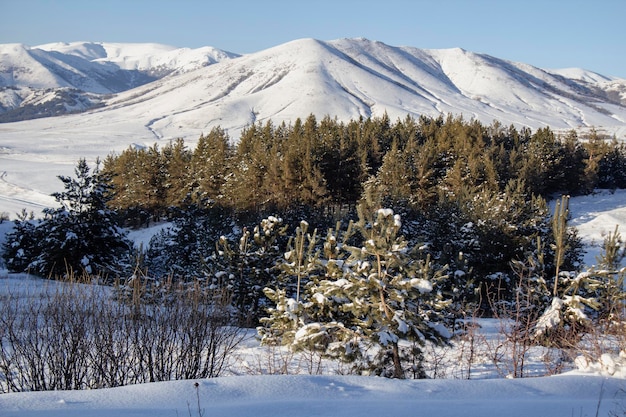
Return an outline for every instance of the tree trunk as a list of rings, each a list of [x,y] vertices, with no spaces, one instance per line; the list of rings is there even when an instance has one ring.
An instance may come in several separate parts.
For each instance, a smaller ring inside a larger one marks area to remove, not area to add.
[[[400,354],[398,344],[396,341],[392,346],[393,359],[394,367],[393,378],[402,379],[406,378],[405,377],[402,367],[400,359]]]

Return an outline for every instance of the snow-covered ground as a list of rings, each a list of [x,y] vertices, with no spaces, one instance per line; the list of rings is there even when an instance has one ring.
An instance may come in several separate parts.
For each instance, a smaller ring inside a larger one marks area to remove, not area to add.
[[[626,190],[600,190],[590,196],[571,197],[569,206],[571,217],[569,225],[576,228],[585,245],[587,251],[584,261],[587,266],[596,265],[596,256],[600,253],[603,242],[608,233],[615,232],[616,225],[623,239],[626,239]]]
[[[269,356],[277,352],[260,347],[251,330],[233,357],[227,374],[220,378],[148,383],[114,388],[74,391],[29,392],[0,394],[0,417],[78,416],[82,417],[201,416],[211,417],[278,416],[302,417],[307,416],[457,416],[474,417],[497,416],[622,416],[626,411],[626,370],[607,360],[604,366],[594,365],[582,370],[572,370],[559,375],[511,379],[498,374],[488,361],[476,363],[470,379],[449,371],[446,378],[422,380],[394,380],[370,376],[354,376],[340,375],[329,366],[323,375],[309,375],[304,368],[290,367],[291,375],[269,375]],[[22,297],[35,297],[48,288],[67,284],[20,275],[8,276],[1,274],[0,294],[18,294]],[[499,343],[498,323],[494,319],[480,319],[481,333],[489,343]],[[542,368],[540,354],[529,354],[527,367]],[[459,349],[447,351],[448,361],[454,361]],[[292,364],[298,362],[284,352],[277,361],[291,359]],[[458,367],[458,359],[456,364],[450,362],[450,369]]]
[[[603,366],[594,364],[584,369],[572,368],[560,375],[512,379],[506,378],[506,364],[499,368],[488,360],[488,352],[483,352],[482,360],[472,365],[471,380],[462,370],[457,357],[460,349],[451,349],[441,361],[443,379],[417,380],[392,380],[374,377],[338,375],[338,368],[326,367],[323,375],[309,375],[304,368],[290,368],[295,375],[269,375],[272,352],[259,345],[252,332],[235,354],[226,376],[212,379],[163,382],[96,390],[35,392],[0,394],[0,417],[77,416],[85,417],[122,416],[284,416],[425,416],[569,416],[621,416],[626,414],[626,370],[606,358]],[[600,191],[590,196],[572,198],[570,205],[572,221],[590,249],[586,260],[589,265],[593,264],[605,234],[614,231],[616,225],[626,229],[626,190]],[[0,295],[4,291],[31,293],[44,286],[60,284],[19,275],[15,276],[0,270]],[[482,320],[480,333],[491,345],[503,342],[497,321]],[[546,375],[541,351],[529,353],[526,366],[530,375]],[[147,242],[153,230],[143,230],[130,235],[138,242]],[[11,223],[0,223],[0,236],[5,233]],[[278,361],[288,359],[280,355]]]
[[[516,379],[464,380],[394,380],[370,377],[344,376],[237,376],[195,381],[163,382],[99,390],[38,392],[0,395],[0,415],[7,417],[71,416],[90,417],[118,416],[148,417],[204,416],[208,417],[281,416],[297,417],[310,416],[355,416],[459,416],[472,417],[501,416],[517,417],[540,416],[596,416],[623,415],[626,404],[626,380],[589,375],[570,374],[552,377]]]

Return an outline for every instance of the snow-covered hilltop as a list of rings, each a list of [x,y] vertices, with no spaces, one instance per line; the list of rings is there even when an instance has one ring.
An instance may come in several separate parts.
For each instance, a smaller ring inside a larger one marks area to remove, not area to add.
[[[487,123],[493,120],[534,128],[548,125],[556,129],[592,126],[605,128],[613,132],[626,122],[626,81],[579,69],[545,70],[459,49],[434,50],[390,46],[380,42],[360,38],[329,41],[300,39],[255,53],[241,56],[211,47],[192,49],[155,44],[124,44],[85,42],[55,43],[31,47],[18,44],[0,45],[0,114],[33,103],[24,92],[38,95],[62,88],[97,94],[122,93],[110,99],[90,97],[107,111],[129,106],[133,113],[149,112],[163,124],[182,123],[183,128],[214,125],[219,121],[223,128],[239,128],[257,120],[291,120],[311,114],[337,116],[341,119],[379,115],[385,112],[393,116],[450,113],[473,117]],[[37,113],[19,115],[14,111],[12,116],[5,114],[4,120],[35,117]],[[157,136],[179,135],[162,129]],[[73,111],[88,108],[84,107],[66,109]]]
[[[57,52],[67,55],[81,57],[94,63],[105,64],[113,64],[124,70],[134,70],[165,74],[173,72],[179,73],[192,70],[216,63],[222,60],[234,58],[239,55],[208,46],[196,49],[184,48],[179,48],[167,45],[150,43],[110,43],[74,42],[72,43],[54,43],[37,46],[33,49],[40,49],[51,52]]]

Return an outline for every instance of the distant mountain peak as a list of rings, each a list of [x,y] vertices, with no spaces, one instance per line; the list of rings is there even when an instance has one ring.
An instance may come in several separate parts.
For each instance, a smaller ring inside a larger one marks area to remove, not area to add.
[[[59,115],[68,112],[84,111],[102,105],[107,94],[119,93],[154,81],[166,75],[190,71],[228,59],[234,58],[238,55],[210,47],[191,49],[152,43],[58,42],[31,47],[21,44],[0,44],[0,122]],[[48,100],[39,100],[43,94]],[[103,95],[98,97],[93,94]]]

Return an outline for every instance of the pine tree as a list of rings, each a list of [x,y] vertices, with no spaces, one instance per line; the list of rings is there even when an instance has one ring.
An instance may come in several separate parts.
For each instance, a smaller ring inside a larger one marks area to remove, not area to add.
[[[183,139],[179,138],[163,147],[162,152],[162,157],[164,173],[164,179],[163,186],[165,194],[164,195],[165,200],[163,205],[167,208],[174,207],[181,207],[190,202],[190,196],[192,189],[192,173],[190,169],[191,161],[191,153],[186,147]]]
[[[605,188],[609,189],[622,188],[626,188],[626,146],[622,143],[618,143],[616,139],[611,142],[611,147],[600,160],[599,163],[597,175],[598,179],[598,188]]]
[[[622,326],[625,319],[626,295],[625,287],[626,271],[622,264],[626,256],[626,247],[622,239],[618,226],[616,226],[613,232],[608,234],[604,239],[602,252],[597,258],[598,264],[596,268],[592,268],[589,272],[593,274],[602,284],[596,292],[596,297],[599,301],[598,313],[600,322],[608,327],[607,330],[611,330],[617,326]]]
[[[320,123],[318,128],[320,143],[319,167],[322,175],[325,180],[328,196],[332,203],[338,206],[347,205],[354,205],[358,199],[362,190],[361,183],[364,177],[357,153],[357,141],[348,133],[348,129],[335,120],[326,117]]]
[[[400,149],[397,141],[393,141],[391,148],[385,155],[381,166],[377,174],[378,180],[385,192],[386,196],[393,203],[404,204],[411,199],[412,179],[410,176],[411,169],[406,158],[408,157],[407,153]]]
[[[559,294],[559,275],[561,266],[563,265],[565,254],[569,250],[567,239],[567,223],[569,219],[569,196],[562,196],[561,200],[556,203],[554,216],[553,217],[552,228],[555,242],[552,246],[555,253],[555,266],[556,270],[554,278],[553,297],[557,297]]]
[[[41,236],[37,229],[38,222],[34,220],[33,213],[28,214],[24,208],[14,222],[14,228],[6,235],[6,239],[3,245],[2,257],[9,271],[16,272],[22,272],[27,271],[32,261],[38,254],[39,243],[44,236]]]
[[[216,243],[221,235],[226,232],[231,224],[226,212],[221,207],[201,207],[195,204],[188,204],[184,209],[176,210],[172,213],[173,218],[173,225],[164,229],[152,237],[146,252],[146,265],[150,275],[156,279],[170,278],[176,282],[206,281],[213,270],[212,259]]]
[[[268,317],[264,317],[259,321],[262,325],[258,329],[263,344],[270,345],[289,345],[293,343],[296,330],[305,323],[302,321],[304,306],[300,297],[306,286],[315,281],[322,268],[321,267],[319,250],[317,246],[317,235],[315,230],[312,235],[308,233],[308,223],[302,220],[293,237],[290,237],[283,260],[279,260],[278,267],[281,272],[279,288],[264,287],[264,295],[276,306],[267,308]]]
[[[405,378],[404,362],[408,355],[418,359],[422,353],[420,347],[426,343],[445,344],[450,335],[444,326],[443,310],[446,304],[436,287],[445,276],[442,271],[432,271],[429,258],[421,259],[418,253],[409,249],[403,237],[399,235],[400,219],[389,209],[379,209],[372,215],[361,212],[360,221],[353,226],[362,239],[362,246],[350,246],[347,239],[339,249],[336,245],[337,237],[331,233],[327,239],[325,254],[334,257],[325,262],[325,276],[310,280],[300,301],[291,298],[281,289],[269,290],[277,304],[266,324],[270,326],[278,320],[283,327],[293,326],[286,333],[292,349],[318,349],[325,355],[353,363],[358,370],[396,378]],[[408,353],[400,344],[401,339],[415,342],[414,350]],[[424,376],[423,372],[414,370],[419,376]],[[338,255],[337,249],[346,255]]]
[[[572,241],[567,223],[569,219],[569,196],[562,196],[561,200],[556,203],[552,223],[554,242],[550,245],[554,255],[554,264],[555,270],[552,284],[548,278],[548,287],[551,287],[551,300],[550,304],[538,319],[534,329],[534,337],[543,343],[560,347],[573,347],[580,339],[583,333],[588,330],[591,324],[591,319],[585,310],[597,310],[599,306],[595,293],[602,287],[602,281],[592,274],[587,272],[578,273],[562,270],[568,252],[572,250]]]
[[[281,256],[279,247],[282,246],[287,227],[280,218],[269,216],[263,220],[251,230],[244,227],[241,231],[238,241],[233,242],[225,236],[221,236],[216,244],[217,250],[213,268],[215,273],[221,277],[227,277],[227,288],[232,296],[232,304],[239,323],[245,326],[256,325],[261,315],[268,303],[263,290],[268,286],[275,287],[280,273],[276,268],[277,261]]]
[[[268,160],[277,156],[271,154],[271,142],[273,127],[270,121],[264,126],[259,124],[248,127],[242,134],[236,150],[233,156],[232,171],[227,177],[223,187],[225,198],[234,209],[244,212],[248,211],[260,212],[266,203],[269,196],[263,192],[265,188],[268,165]]]
[[[558,180],[564,175],[561,169],[561,162],[562,155],[559,154],[559,144],[554,134],[550,129],[546,127],[536,131],[522,147],[521,152],[518,156],[520,158],[517,178],[521,179],[529,188],[532,193],[544,196],[556,191],[560,191],[561,187]]]
[[[145,197],[145,192],[143,189],[145,181],[143,177],[145,174],[141,166],[146,157],[146,151],[142,148],[130,147],[117,156],[109,155],[104,161],[102,172],[104,178],[108,178],[109,184],[114,191],[111,196],[108,206],[122,214],[126,224],[132,227],[140,227],[148,224],[151,217]]]
[[[75,170],[75,178],[59,176],[66,190],[52,194],[61,207],[44,209],[45,218],[37,227],[37,233],[44,237],[39,244],[38,256],[31,262],[30,268],[44,276],[62,276],[68,273],[79,272],[111,278],[124,272],[125,262],[132,246],[126,237],[126,233],[117,224],[115,213],[106,206],[111,197],[108,179],[102,177],[98,164],[92,173],[85,160],[80,159]]]
[[[232,155],[232,151],[229,142],[229,137],[223,129],[219,128],[213,128],[208,135],[202,135],[199,140],[193,153],[191,160],[191,167],[194,183],[193,198],[198,202],[202,202],[208,199],[216,202],[221,203],[224,197],[222,188],[228,173],[228,169]]]

